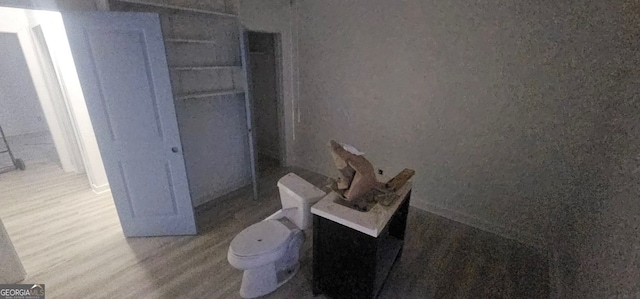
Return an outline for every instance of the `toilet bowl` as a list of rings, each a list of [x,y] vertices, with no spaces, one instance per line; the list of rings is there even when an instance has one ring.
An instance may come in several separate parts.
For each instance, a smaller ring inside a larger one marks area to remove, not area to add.
[[[248,227],[239,233],[232,241],[229,248],[227,257],[230,264],[237,269],[244,270],[240,293],[243,298],[253,298],[265,295],[272,292],[288,281],[297,273],[299,265],[299,254],[305,239],[305,235],[303,230],[311,227],[310,206],[325,196],[324,192],[293,173],[289,173],[278,181],[281,202],[283,208],[265,219]]]

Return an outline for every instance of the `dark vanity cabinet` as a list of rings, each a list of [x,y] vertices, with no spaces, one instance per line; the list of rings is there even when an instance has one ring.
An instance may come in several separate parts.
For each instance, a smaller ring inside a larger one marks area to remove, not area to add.
[[[406,224],[411,193],[410,185],[398,192],[400,196],[395,203],[388,207],[378,205],[369,212],[347,211],[347,207],[331,204],[332,198],[327,198],[312,209],[313,217],[313,291],[315,295],[322,293],[332,298],[376,298],[386,279],[394,263],[401,255],[404,243]]]

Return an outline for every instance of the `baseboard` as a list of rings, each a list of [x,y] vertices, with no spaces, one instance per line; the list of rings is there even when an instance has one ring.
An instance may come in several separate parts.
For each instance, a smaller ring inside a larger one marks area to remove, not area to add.
[[[192,203],[194,208],[205,204],[215,199],[235,191],[251,183],[251,179],[246,179],[242,178],[244,179],[239,180],[230,185],[237,187],[229,188],[215,193],[209,194],[192,199]]]
[[[412,199],[411,206],[455,221],[488,232],[531,246],[546,252],[548,246],[547,242],[544,238],[526,233],[513,228],[489,222],[468,214],[440,206],[424,201]]]
[[[550,298],[556,299],[565,298],[566,291],[564,288],[562,272],[560,268],[561,262],[561,256],[553,246],[549,246],[548,241],[541,237],[532,235],[515,229],[489,222],[468,214],[443,207],[419,200],[411,200],[411,206],[466,225],[498,235],[502,237],[514,240],[526,245],[534,247],[546,254],[549,266]]]
[[[94,193],[99,194],[105,193],[110,191],[110,186],[107,184],[102,185],[98,186],[94,184],[91,184],[91,187]]]

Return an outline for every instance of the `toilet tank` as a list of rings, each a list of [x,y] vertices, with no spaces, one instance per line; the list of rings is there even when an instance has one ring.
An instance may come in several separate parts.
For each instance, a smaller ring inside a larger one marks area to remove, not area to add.
[[[327,194],[312,184],[293,173],[289,173],[281,178],[277,184],[283,209],[292,208],[296,208],[295,212],[290,217],[292,222],[301,229],[306,229],[311,227],[312,221],[310,210],[311,206],[324,197]]]

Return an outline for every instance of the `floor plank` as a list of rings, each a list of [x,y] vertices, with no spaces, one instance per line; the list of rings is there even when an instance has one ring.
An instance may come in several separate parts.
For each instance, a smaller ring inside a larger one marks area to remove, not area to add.
[[[47,298],[82,298],[89,294],[95,298],[237,298],[242,272],[231,267],[226,260],[227,249],[233,237],[244,228],[263,219],[280,208],[276,180],[290,170],[319,186],[323,186],[327,178],[301,169],[271,169],[261,180],[260,201],[252,201],[250,188],[244,188],[196,209],[199,236],[146,238],[124,238],[110,194],[95,195],[90,189],[85,176],[65,173],[53,162],[31,163],[25,172],[14,171],[0,175],[0,215],[28,273],[25,283],[44,283],[47,287]],[[407,239],[403,254],[392,270],[379,298],[549,298],[548,273],[545,257],[534,250],[515,242],[412,208],[409,213]],[[311,291],[311,231],[306,231],[307,240],[304,245],[300,271],[290,282],[264,298],[313,298]]]

